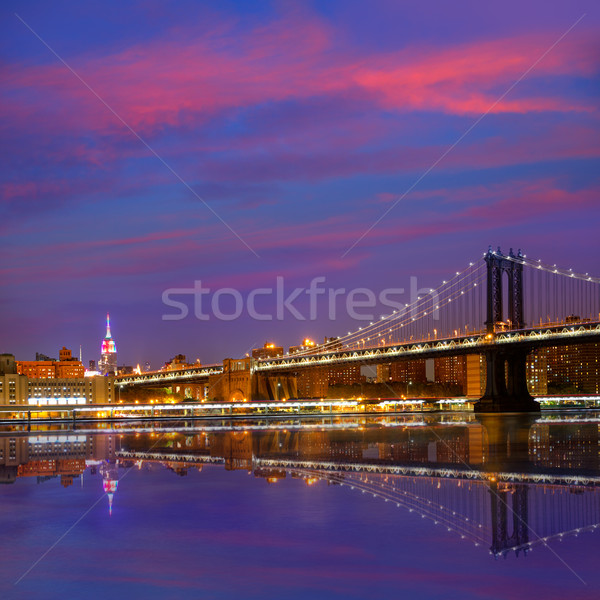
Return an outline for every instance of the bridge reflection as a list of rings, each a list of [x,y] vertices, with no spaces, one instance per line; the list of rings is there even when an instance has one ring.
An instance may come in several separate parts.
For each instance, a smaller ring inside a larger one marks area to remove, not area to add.
[[[437,417],[430,415],[409,415],[389,418],[292,420],[273,423],[226,421],[190,426],[122,426],[103,433],[95,431],[58,431],[29,434],[13,431],[0,433],[0,480],[12,484],[18,477],[36,476],[39,483],[59,476],[65,488],[86,471],[100,476],[111,507],[119,479],[129,467],[149,468],[158,463],[182,476],[205,465],[218,464],[229,470],[245,470],[272,484],[289,477],[309,484],[341,485],[358,493],[370,494],[379,501],[395,503],[399,509],[410,511],[500,556],[525,554],[535,546],[563,536],[596,529],[600,521],[599,418],[588,415],[501,418],[454,414]]]

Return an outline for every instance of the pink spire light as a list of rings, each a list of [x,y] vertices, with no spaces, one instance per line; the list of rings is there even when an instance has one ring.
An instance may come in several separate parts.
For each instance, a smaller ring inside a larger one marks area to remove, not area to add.
[[[106,326],[106,335],[102,343],[101,348],[101,352],[103,355],[108,354],[112,354],[117,352],[116,345],[111,335],[110,326],[110,322],[109,313],[107,313]]]

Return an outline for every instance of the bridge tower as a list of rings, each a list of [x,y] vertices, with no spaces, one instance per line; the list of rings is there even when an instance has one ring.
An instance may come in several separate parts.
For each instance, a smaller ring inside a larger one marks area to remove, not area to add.
[[[492,482],[489,489],[491,499],[492,543],[490,549],[495,557],[505,555],[510,550],[514,550],[517,556],[522,549],[526,555],[529,542],[528,509],[528,487],[522,483],[511,484]],[[512,519],[507,515],[510,510]]]
[[[492,346],[485,351],[487,371],[485,395],[475,404],[475,412],[540,412],[539,404],[534,401],[527,388],[526,365],[528,350],[519,348],[503,349]],[[486,323],[487,333],[492,341],[498,328],[521,329],[525,327],[524,314],[523,264],[519,259],[523,256],[520,250],[515,256],[511,247],[508,256],[503,255],[500,249],[493,251],[490,247],[484,258],[487,265],[487,318]],[[508,281],[508,314],[505,322],[503,309],[504,295],[504,277],[506,273]]]
[[[523,263],[517,260],[523,256],[520,249],[516,256],[511,248],[507,259],[500,250],[492,251],[491,246],[484,258],[487,264],[487,319],[486,324],[488,334],[494,334],[497,327],[504,325],[503,302],[503,276],[505,272],[508,277],[508,307],[507,324],[509,329],[521,329],[525,326],[523,304]]]

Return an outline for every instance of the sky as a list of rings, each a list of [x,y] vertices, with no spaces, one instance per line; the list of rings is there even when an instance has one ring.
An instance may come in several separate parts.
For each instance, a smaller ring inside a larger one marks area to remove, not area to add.
[[[600,146],[598,100],[600,89],[600,9],[596,2],[394,2],[390,1],[266,2],[21,2],[6,0],[0,8],[0,221],[2,250],[0,306],[0,349],[26,361],[39,352],[55,356],[64,344],[87,360],[98,359],[108,311],[121,365],[149,362],[156,369],[179,352],[206,364],[242,355],[268,340],[287,347],[305,338],[339,335],[360,325],[341,309],[331,316],[327,290],[409,288],[410,277],[431,288],[481,256],[490,247],[521,248],[531,257],[600,276],[598,229],[600,218]],[[277,285],[284,299],[299,288],[291,310],[277,302]],[[325,291],[312,298],[304,292],[316,277]],[[258,313],[269,318],[251,318],[249,295]],[[191,296],[200,285],[206,294]]]

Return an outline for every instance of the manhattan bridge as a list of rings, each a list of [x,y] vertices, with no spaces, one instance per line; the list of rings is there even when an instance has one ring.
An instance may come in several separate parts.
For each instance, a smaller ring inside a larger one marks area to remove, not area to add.
[[[121,389],[139,386],[161,386],[179,383],[206,383],[232,369],[247,370],[247,384],[242,391],[238,382],[223,391],[223,400],[228,401],[239,396],[257,400],[276,398],[274,390],[305,369],[348,364],[368,364],[474,354],[484,355],[486,364],[486,390],[474,409],[479,412],[527,412],[540,410],[527,388],[526,361],[528,354],[539,348],[600,342],[600,278],[529,258],[520,251],[503,253],[490,247],[483,257],[420,296],[412,303],[376,321],[313,348],[281,357],[247,361],[224,361],[223,365],[214,365],[122,376],[116,382]]]

